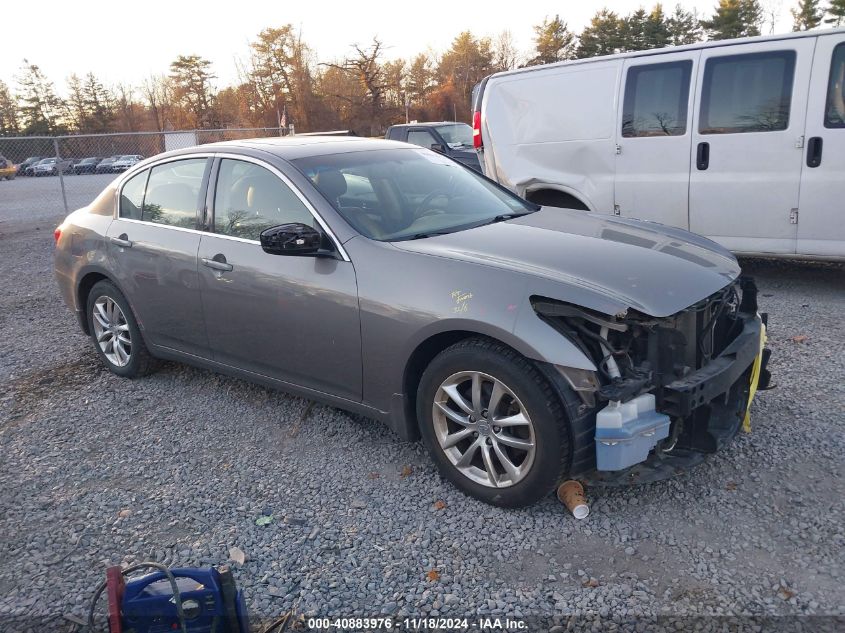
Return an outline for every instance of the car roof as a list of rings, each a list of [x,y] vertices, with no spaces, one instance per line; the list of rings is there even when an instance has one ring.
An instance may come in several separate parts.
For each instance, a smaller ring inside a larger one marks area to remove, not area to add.
[[[441,121],[437,122],[420,122],[416,123],[396,124],[389,127],[395,128],[410,127],[429,127],[449,125],[470,125],[464,122],[451,121]]]
[[[203,145],[192,148],[195,152],[224,151],[229,148],[251,149],[266,152],[287,160],[333,154],[384,149],[408,149],[409,145],[405,143],[380,139],[371,139],[356,137],[319,136],[292,136],[288,137],[275,137],[227,141]]]

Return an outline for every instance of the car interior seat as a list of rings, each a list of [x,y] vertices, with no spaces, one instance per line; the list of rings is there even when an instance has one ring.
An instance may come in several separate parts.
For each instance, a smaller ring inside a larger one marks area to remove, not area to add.
[[[327,169],[318,172],[312,179],[314,184],[344,216],[356,228],[377,238],[381,238],[385,232],[380,222],[365,210],[357,207],[343,207],[340,200],[347,190],[347,180],[339,170]]]

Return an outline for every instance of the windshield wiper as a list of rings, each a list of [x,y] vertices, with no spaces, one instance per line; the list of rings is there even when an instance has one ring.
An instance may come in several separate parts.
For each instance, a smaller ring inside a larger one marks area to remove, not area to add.
[[[429,237],[445,235],[455,232],[454,230],[442,230],[438,231],[424,232],[414,234],[410,236],[401,238],[398,241],[412,240],[428,238]]]
[[[436,236],[441,236],[469,229],[476,228],[512,219],[533,213],[535,211],[526,211],[524,212],[514,212],[497,215],[490,219],[477,223],[466,225],[462,225],[441,230],[416,233],[411,235],[393,239],[392,241],[401,241],[421,239]]]
[[[516,212],[501,214],[497,215],[492,218],[481,223],[475,226],[484,226],[497,223],[504,221],[509,220],[526,215],[534,212],[532,211],[527,211],[525,212]]]

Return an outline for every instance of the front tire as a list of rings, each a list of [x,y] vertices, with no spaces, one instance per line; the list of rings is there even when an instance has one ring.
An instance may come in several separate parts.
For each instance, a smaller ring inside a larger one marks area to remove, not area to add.
[[[490,504],[506,507],[519,507],[532,504],[547,495],[568,472],[571,460],[569,424],[559,399],[546,380],[532,363],[513,350],[493,340],[475,338],[462,341],[441,352],[428,366],[421,379],[417,396],[417,416],[422,436],[441,474],[467,494]]]
[[[106,280],[95,283],[89,294],[86,306],[89,328],[96,352],[109,370],[122,377],[133,378],[149,374],[154,368],[154,360],[147,349],[142,337],[138,324],[125,297],[115,285]]]

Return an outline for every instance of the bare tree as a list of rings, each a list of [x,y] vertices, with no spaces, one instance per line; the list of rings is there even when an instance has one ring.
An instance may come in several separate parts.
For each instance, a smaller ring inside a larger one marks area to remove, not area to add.
[[[347,59],[341,64],[326,64],[329,66],[335,68],[355,77],[364,89],[366,97],[366,107],[371,136],[376,136],[382,132],[382,104],[386,87],[384,71],[379,61],[383,52],[383,43],[375,36],[372,43],[369,47],[363,48],[358,44],[351,45],[356,55]]]
[[[499,33],[496,37],[493,43],[493,62],[494,68],[498,71],[503,71],[515,69],[519,66],[521,59],[521,55],[514,42],[513,36],[510,30],[506,29]]]

